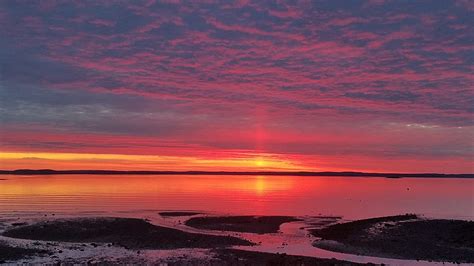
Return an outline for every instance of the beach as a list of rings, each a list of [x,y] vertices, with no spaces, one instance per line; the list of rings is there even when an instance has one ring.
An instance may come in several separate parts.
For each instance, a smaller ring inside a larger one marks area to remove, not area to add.
[[[97,264],[125,262],[133,264],[139,263],[152,264],[167,263],[173,265],[332,265],[390,264],[391,259],[397,259],[409,265],[421,262],[474,263],[473,222],[450,220],[431,220],[412,215],[405,215],[375,218],[349,222],[343,221],[338,217],[234,216],[218,216],[211,214],[184,211],[155,213],[157,219],[153,221],[146,219],[110,217],[61,217],[53,216],[31,219],[2,220],[0,243],[0,262],[5,263],[82,263]],[[300,245],[304,242],[308,244],[305,248],[310,250],[312,245],[319,248],[336,252],[370,256],[366,261],[349,261],[337,258],[298,255],[286,251],[285,247],[295,244]],[[388,234],[384,229],[391,230],[402,225],[416,222],[416,230],[402,227],[397,232]],[[271,252],[272,247],[276,244],[282,247],[280,252]],[[382,260],[370,261],[370,257],[378,257]]]

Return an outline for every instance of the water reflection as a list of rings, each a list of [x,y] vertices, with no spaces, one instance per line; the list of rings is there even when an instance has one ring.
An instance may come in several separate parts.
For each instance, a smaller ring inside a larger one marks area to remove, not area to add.
[[[352,177],[244,176],[195,176],[177,175],[165,176],[119,175],[114,176],[98,175],[55,175],[51,176],[5,176],[6,180],[0,181],[0,211],[126,211],[146,209],[191,210],[198,210],[241,214],[282,215],[342,215],[349,219],[414,212],[436,217],[472,218],[474,214],[473,201],[474,181],[469,179],[438,179],[422,178],[416,179],[356,178]]]

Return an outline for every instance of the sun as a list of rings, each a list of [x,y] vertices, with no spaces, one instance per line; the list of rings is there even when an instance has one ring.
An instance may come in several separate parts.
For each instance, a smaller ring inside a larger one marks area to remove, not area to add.
[[[256,159],[255,161],[255,165],[259,167],[262,167],[266,165],[266,162],[262,159]]]

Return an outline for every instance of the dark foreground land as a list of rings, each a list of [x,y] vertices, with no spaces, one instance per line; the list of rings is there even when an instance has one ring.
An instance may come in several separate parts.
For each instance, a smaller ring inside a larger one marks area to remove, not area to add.
[[[278,254],[229,249],[213,249],[212,252],[215,256],[211,259],[190,259],[184,258],[176,259],[165,263],[159,262],[153,263],[150,265],[162,265],[209,266],[229,265],[236,266],[262,265],[289,266],[318,265],[321,266],[336,266],[375,265],[370,263],[366,264],[362,264],[332,259],[324,259],[300,256],[295,256],[284,254]],[[0,242],[0,263],[10,262],[21,259],[26,259],[33,256],[49,256],[53,252],[37,249],[30,249],[10,246]],[[137,259],[127,258],[119,261],[115,259],[102,259],[94,261],[95,262],[70,259],[63,261],[54,260],[57,264],[72,265],[81,264],[102,265],[117,265],[150,264],[145,261]]]
[[[258,252],[230,249],[222,249],[216,251],[217,255],[216,258],[218,259],[217,264],[220,262],[226,265],[280,265],[278,266],[287,265],[296,265],[300,266],[307,265],[331,266],[342,265],[375,265],[370,263],[366,264],[362,264],[332,259],[324,259],[311,257],[299,256],[295,256],[284,254],[278,254]]]
[[[87,242],[110,243],[132,249],[165,249],[188,248],[208,248],[223,247],[237,245],[252,245],[253,243],[239,238],[228,236],[218,236],[190,233],[175,229],[153,225],[141,219],[127,218],[87,218],[82,219],[62,220],[48,221],[30,225],[17,227],[7,230],[2,234],[5,236],[24,239],[54,241],[71,242]]]
[[[229,236],[218,236],[189,233],[182,231],[153,225],[141,219],[125,218],[79,218],[75,219],[63,219],[36,223],[31,225],[17,225],[5,231],[2,235],[14,238],[64,242],[93,243],[111,243],[111,245],[139,251],[145,249],[167,249],[203,247],[209,248],[212,258],[192,258],[180,257],[164,262],[168,265],[289,265],[361,265],[356,263],[332,259],[324,259],[308,257],[238,250],[224,247],[231,245],[252,245],[252,242]],[[11,262],[20,259],[26,259],[32,256],[44,257],[49,256],[52,262],[66,265],[90,263],[104,265],[114,265],[123,263],[130,264],[151,264],[142,258],[127,257],[119,260],[110,257],[92,258],[67,258],[61,261],[53,254],[59,250],[56,243],[54,251],[17,247],[0,242],[0,263]],[[163,261],[157,261],[155,265],[162,265]]]
[[[362,264],[332,259],[324,259],[300,256],[295,256],[284,254],[278,254],[229,249],[213,249],[212,252],[215,256],[211,259],[190,259],[184,258],[167,261],[165,265],[184,265],[188,266],[201,265],[211,266],[226,265],[238,266],[259,265],[269,265],[282,266],[286,265],[297,266],[309,265],[330,266],[375,265],[373,264]],[[53,252],[45,250],[17,247],[11,246],[4,243],[0,243],[0,263],[10,262],[21,259],[26,259],[33,256],[50,256]],[[130,265],[135,264],[149,264],[142,260],[132,259],[129,258],[124,260],[119,261],[112,259],[108,260],[104,258],[93,263],[87,260],[87,264],[113,265],[125,263]],[[54,261],[60,264],[70,265],[84,264],[84,261],[71,259],[63,261]],[[164,265],[160,262],[157,262],[156,265]]]
[[[321,237],[324,241],[317,241],[314,245],[321,248],[339,252],[373,256],[408,259],[474,263],[474,222],[470,221],[450,220],[432,220],[420,219],[415,215],[401,215],[395,216],[369,219],[333,225],[312,232],[314,236]]]
[[[170,260],[158,257],[156,262],[171,265],[358,265],[350,262],[333,259],[326,259],[238,250],[234,246],[249,246],[255,243],[229,235],[211,235],[185,232],[180,230],[154,225],[142,219],[128,218],[77,218],[75,219],[58,219],[30,224],[20,223],[11,223],[1,235],[12,238],[33,240],[24,245],[20,245],[10,239],[8,243],[0,241],[0,262],[11,261],[33,257],[51,258],[51,262],[69,264],[89,262],[90,259],[100,264],[110,265],[125,262],[129,264],[154,264],[141,255],[146,250],[177,250],[184,247],[193,250],[200,248],[208,251],[211,257],[175,257]],[[318,247],[338,252],[390,258],[474,263],[474,222],[454,220],[432,220],[422,219],[414,215],[401,215],[368,219],[344,223],[328,225],[321,229],[313,229],[310,233],[323,239],[313,243]],[[276,232],[282,223],[299,220],[293,217],[283,216],[260,217],[256,216],[223,216],[219,217],[195,217],[188,220],[190,224],[205,229],[256,233],[261,234]],[[97,255],[73,257],[56,256],[63,251],[67,252],[71,245],[73,250],[77,250],[76,245],[84,253],[83,247],[91,249],[100,248],[100,253],[88,253]],[[108,251],[115,255],[116,250],[129,252],[120,258],[109,256]],[[182,211],[172,215],[184,215]]]
[[[6,243],[0,242],[0,263],[3,263],[7,261],[17,260],[33,256],[39,256],[46,255],[48,252],[45,250],[38,249],[26,248],[10,245]]]
[[[215,230],[228,231],[241,232],[258,233],[256,234],[274,233],[278,232],[280,225],[287,222],[300,221],[297,218],[289,216],[223,216],[219,217],[197,217],[187,220],[185,224],[188,226],[200,229]]]

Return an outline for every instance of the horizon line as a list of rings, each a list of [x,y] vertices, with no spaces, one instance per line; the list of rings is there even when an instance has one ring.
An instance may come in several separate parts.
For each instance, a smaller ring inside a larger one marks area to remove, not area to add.
[[[181,174],[196,175],[263,175],[284,176],[288,176],[292,175],[297,176],[337,176],[382,177],[396,178],[407,177],[451,177],[474,178],[474,173],[460,173],[456,174],[442,173],[416,173],[376,172],[346,171],[268,171],[264,170],[260,171],[212,171],[190,170],[107,170],[65,170],[43,169],[16,169],[14,170],[0,170],[0,174],[23,175],[21,174],[40,175],[73,174],[99,174],[106,175],[121,174],[154,175],[177,175]]]

